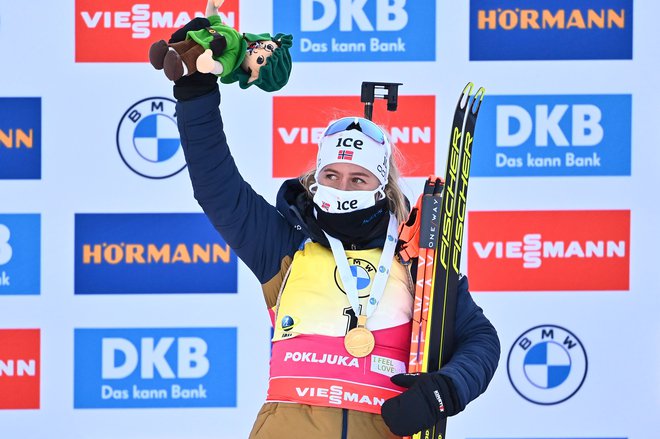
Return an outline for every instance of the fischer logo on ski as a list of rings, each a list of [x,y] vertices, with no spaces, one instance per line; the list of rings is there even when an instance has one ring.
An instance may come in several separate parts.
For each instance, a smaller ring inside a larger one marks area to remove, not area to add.
[[[472,95],[473,83],[468,83],[461,94],[455,112],[451,131],[445,178],[430,177],[425,184],[424,191],[411,214],[411,219],[400,228],[401,255],[404,260],[418,258],[416,289],[413,313],[413,329],[408,373],[437,371],[451,357],[456,302],[462,246],[467,202],[467,194],[475,126],[478,114],[485,92],[481,87]],[[415,438],[443,439],[446,428],[446,418],[434,427],[416,434]],[[417,238],[419,243],[409,242]]]

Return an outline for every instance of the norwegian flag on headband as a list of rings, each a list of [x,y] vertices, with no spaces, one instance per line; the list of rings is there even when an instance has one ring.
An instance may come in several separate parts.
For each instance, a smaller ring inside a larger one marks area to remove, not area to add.
[[[330,207],[330,204],[325,201],[322,201],[322,206],[321,206],[324,210],[328,211]]]
[[[352,160],[353,158],[353,151],[345,150],[339,150],[337,159],[348,160]]]

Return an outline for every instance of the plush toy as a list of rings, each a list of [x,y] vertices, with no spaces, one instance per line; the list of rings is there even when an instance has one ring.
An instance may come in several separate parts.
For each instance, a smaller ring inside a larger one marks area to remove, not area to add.
[[[292,36],[280,33],[272,37],[269,33],[255,34],[245,33],[241,34],[229,26],[223,24],[217,12],[225,0],[208,0],[206,11],[207,18],[196,18],[173,34],[169,44],[163,40],[153,43],[148,54],[153,67],[164,72],[168,79],[175,81],[186,75],[190,75],[196,72],[212,73],[220,77],[221,82],[228,83],[239,82],[240,87],[244,89],[254,85],[268,92],[279,90],[288,82],[292,64],[289,49],[292,44]]]

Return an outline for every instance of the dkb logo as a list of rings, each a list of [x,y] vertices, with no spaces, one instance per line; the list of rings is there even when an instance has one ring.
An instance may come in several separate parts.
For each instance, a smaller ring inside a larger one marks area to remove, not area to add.
[[[75,374],[74,407],[79,408],[137,408],[160,407],[232,407],[236,405],[236,328],[190,328],[162,329],[76,329],[74,362]]]
[[[38,295],[40,291],[41,246],[40,241],[41,233],[40,226],[41,222],[39,214],[1,214],[0,219],[0,295]]]
[[[576,176],[631,175],[631,147],[632,95],[539,95],[513,96],[490,96],[484,102],[475,136],[479,141],[479,154],[475,155],[473,162],[474,176]]]
[[[292,33],[297,36],[292,49],[293,58],[298,61],[435,61],[435,2],[396,0],[299,0],[289,1],[275,0],[274,5],[274,28],[278,31]]]

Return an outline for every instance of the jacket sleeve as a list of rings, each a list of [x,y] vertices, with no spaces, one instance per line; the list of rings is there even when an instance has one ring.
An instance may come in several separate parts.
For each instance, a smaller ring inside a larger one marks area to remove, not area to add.
[[[277,274],[283,257],[293,254],[304,237],[301,233],[295,230],[276,209],[259,195],[243,180],[230,153],[223,127],[223,123],[219,109],[220,99],[219,90],[197,98],[178,102],[176,107],[178,128],[194,192],[194,196],[211,222],[238,256],[244,262],[263,284]]]
[[[439,373],[449,377],[454,385],[454,389],[457,394],[459,406],[457,412],[462,411],[466,405],[485,391],[493,376],[498,365],[500,354],[500,343],[496,330],[484,314],[482,310],[473,300],[469,292],[467,277],[463,276],[459,281],[455,325],[454,352],[449,362],[442,367]]]

